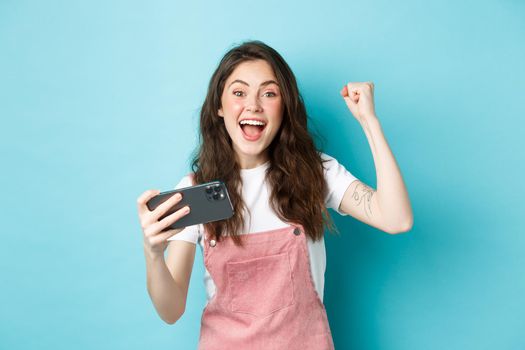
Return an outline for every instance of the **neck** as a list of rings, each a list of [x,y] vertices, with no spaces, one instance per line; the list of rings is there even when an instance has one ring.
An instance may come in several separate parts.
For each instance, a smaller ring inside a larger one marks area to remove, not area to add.
[[[238,153],[236,156],[238,164],[241,169],[249,169],[257,167],[265,163],[269,160],[269,158],[267,154],[263,154],[255,156],[239,155]]]

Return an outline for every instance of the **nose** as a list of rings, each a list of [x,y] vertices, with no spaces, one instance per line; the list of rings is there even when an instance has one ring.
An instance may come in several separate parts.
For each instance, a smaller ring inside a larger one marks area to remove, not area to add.
[[[259,97],[256,95],[251,95],[253,96],[247,98],[246,101],[246,105],[245,107],[247,111],[254,112],[261,112],[262,110]]]

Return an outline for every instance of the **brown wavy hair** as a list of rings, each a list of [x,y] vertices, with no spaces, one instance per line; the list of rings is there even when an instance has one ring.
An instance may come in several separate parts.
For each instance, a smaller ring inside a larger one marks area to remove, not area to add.
[[[270,164],[266,172],[266,178],[271,189],[270,205],[282,221],[302,225],[307,235],[315,242],[323,237],[325,223],[331,232],[335,227],[326,208],[324,199],[327,192],[327,186],[323,172],[323,161],[307,128],[307,114],[303,100],[299,92],[295,76],[289,66],[277,51],[259,40],[245,42],[231,49],[224,55],[210,80],[206,96],[200,112],[200,144],[197,148],[192,163],[195,185],[215,180],[222,180],[228,189],[234,209],[234,216],[226,220],[203,224],[206,232],[218,242],[225,233],[231,235],[236,245],[243,245],[241,237],[244,229],[243,210],[246,206],[242,199],[242,180],[230,138],[224,124],[224,118],[219,117],[218,111],[221,107],[221,98],[226,80],[238,65],[243,62],[260,59],[264,60],[271,66],[280,86],[284,107],[282,123],[278,132],[268,148]]]

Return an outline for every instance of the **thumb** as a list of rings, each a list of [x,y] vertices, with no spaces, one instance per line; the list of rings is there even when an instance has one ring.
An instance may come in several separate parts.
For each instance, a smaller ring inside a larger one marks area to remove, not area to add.
[[[340,92],[342,96],[349,105],[356,105],[359,99],[359,97],[358,93],[354,91],[350,92],[349,93],[348,87],[346,84]]]
[[[345,86],[340,92],[340,93],[348,107],[352,110],[357,104],[349,94],[348,92],[348,88],[345,84]]]

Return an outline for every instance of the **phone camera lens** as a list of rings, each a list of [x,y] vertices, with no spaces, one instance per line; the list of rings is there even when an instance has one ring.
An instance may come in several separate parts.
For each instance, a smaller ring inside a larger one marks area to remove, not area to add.
[[[214,187],[214,191],[216,192],[220,192],[221,190],[221,189],[220,185],[218,185]]]
[[[219,194],[218,193],[214,193],[213,195],[213,199],[217,200],[218,198],[219,200]]]
[[[207,187],[206,189],[206,193],[211,194],[213,192],[213,188],[211,187]]]

